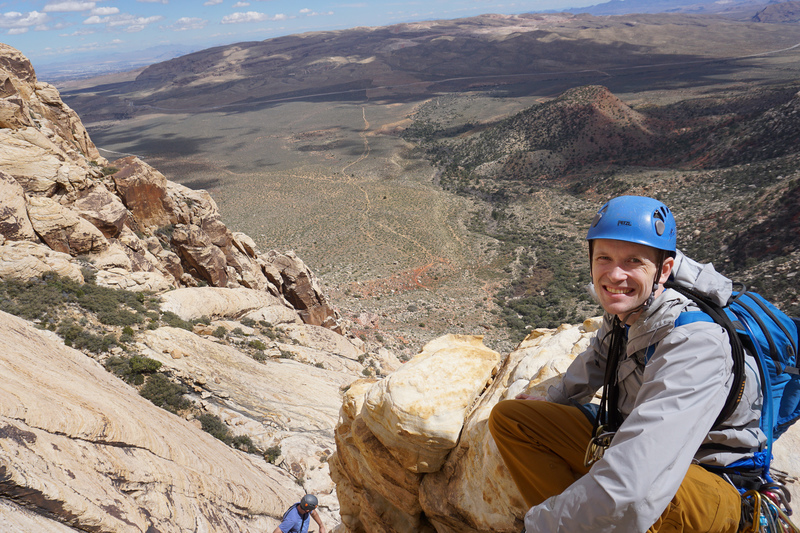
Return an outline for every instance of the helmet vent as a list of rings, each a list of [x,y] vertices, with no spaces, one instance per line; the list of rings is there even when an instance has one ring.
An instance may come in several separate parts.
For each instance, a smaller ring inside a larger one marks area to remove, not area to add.
[[[656,232],[658,236],[662,236],[665,230],[665,225],[664,218],[660,210],[656,210],[653,215],[654,223],[654,227]]]

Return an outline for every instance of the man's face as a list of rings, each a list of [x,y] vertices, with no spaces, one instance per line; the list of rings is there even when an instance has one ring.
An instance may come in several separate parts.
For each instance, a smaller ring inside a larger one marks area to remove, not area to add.
[[[606,239],[596,239],[593,243],[592,268],[592,279],[601,305],[605,311],[623,319],[647,300],[652,288],[660,252],[652,247],[628,242]],[[673,263],[673,258],[666,258],[658,283],[666,282]],[[628,318],[628,324],[632,324],[638,316],[638,312]]]

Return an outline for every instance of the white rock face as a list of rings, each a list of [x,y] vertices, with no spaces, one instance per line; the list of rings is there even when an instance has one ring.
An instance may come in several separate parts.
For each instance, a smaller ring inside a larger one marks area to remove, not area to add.
[[[482,345],[482,337],[449,335],[429,342],[419,354],[400,369],[372,387],[367,395],[363,412],[364,421],[372,433],[387,447],[402,466],[415,473],[433,472],[440,468],[448,452],[456,445],[468,409],[487,384],[500,360],[500,354]]]
[[[54,251],[47,246],[26,241],[6,241],[0,248],[0,279],[29,279],[40,276],[45,273],[50,271],[83,283],[84,279],[79,266],[72,262],[70,255]]]
[[[70,516],[74,527],[84,530],[140,532],[150,529],[165,532],[213,531],[271,532],[284,510],[303,493],[292,477],[259,457],[238,452],[189,423],[151,404],[132,389],[81,353],[68,348],[15,317],[0,312],[0,398],[0,468],[4,473],[4,493],[35,505],[40,512],[52,511],[63,519]],[[4,505],[0,514],[7,523],[19,523],[28,519]],[[64,531],[56,526],[45,525],[43,531]]]
[[[163,311],[170,311],[187,321],[205,316],[211,318],[233,318],[245,316],[253,317],[257,312],[262,311],[265,315],[270,312],[277,316],[292,316],[291,322],[301,322],[296,311],[279,298],[267,292],[243,288],[233,289],[212,287],[181,288],[162,295],[163,303],[161,307]],[[276,311],[271,311],[273,308],[280,308]],[[264,313],[264,309],[270,309]],[[284,318],[281,322],[287,322]]]
[[[279,428],[294,431],[316,431],[332,436],[341,402],[340,388],[354,380],[350,373],[339,374],[285,359],[259,362],[229,346],[205,339],[183,329],[163,327],[144,334],[142,353],[163,363],[164,367],[217,396],[225,396],[227,406],[270,426],[270,422]],[[180,352],[181,357],[175,357],[176,350]]]

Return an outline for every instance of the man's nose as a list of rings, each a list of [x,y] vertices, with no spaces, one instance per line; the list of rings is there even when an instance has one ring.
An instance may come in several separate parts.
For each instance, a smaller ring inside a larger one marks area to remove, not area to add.
[[[608,278],[613,281],[621,281],[627,278],[627,272],[618,264],[614,264],[610,269],[607,274]]]

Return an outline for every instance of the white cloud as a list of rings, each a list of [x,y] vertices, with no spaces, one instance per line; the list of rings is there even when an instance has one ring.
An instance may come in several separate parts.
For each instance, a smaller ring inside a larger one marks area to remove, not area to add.
[[[97,7],[92,9],[90,15],[106,16],[116,14],[120,12],[118,8],[114,7]]]
[[[92,10],[96,6],[95,2],[75,1],[65,1],[61,2],[51,3],[46,4],[42,11],[46,12],[79,12]]]
[[[283,14],[277,14],[273,17],[271,17],[271,20],[278,21],[288,20],[289,18],[287,15]]]
[[[0,15],[0,28],[19,29],[27,28],[44,24],[49,20],[49,16],[44,13],[40,13],[36,11],[32,11],[24,15],[19,12],[8,12]]]
[[[100,24],[104,23],[109,22],[110,18],[111,17],[107,17],[101,18],[100,16],[94,15],[84,20],[83,24]]]
[[[87,25],[98,24],[105,24],[110,28],[117,28],[127,32],[135,32],[142,31],[147,26],[163,19],[163,16],[142,17],[138,17],[128,14],[115,15],[103,17],[97,16],[92,16],[84,20],[83,24]]]
[[[209,6],[218,5],[222,3],[224,1],[222,0],[209,0],[203,3],[204,6]]]
[[[311,13],[311,10],[307,8],[304,8],[299,11],[302,14]]]
[[[221,23],[224,24],[243,23],[258,22],[269,20],[269,16],[263,13],[251,11],[247,12],[237,12],[230,15],[227,15],[222,18]]]
[[[236,8],[247,7],[251,4],[248,2],[241,1],[236,3],[231,7]]]
[[[8,31],[9,36],[10,35],[18,35],[23,34],[28,32],[28,28],[13,28]]]
[[[199,18],[181,17],[171,26],[168,28],[177,31],[196,30],[204,28],[208,24],[207,20]]]
[[[168,0],[137,0],[137,2],[146,3],[155,3],[168,4]]]

